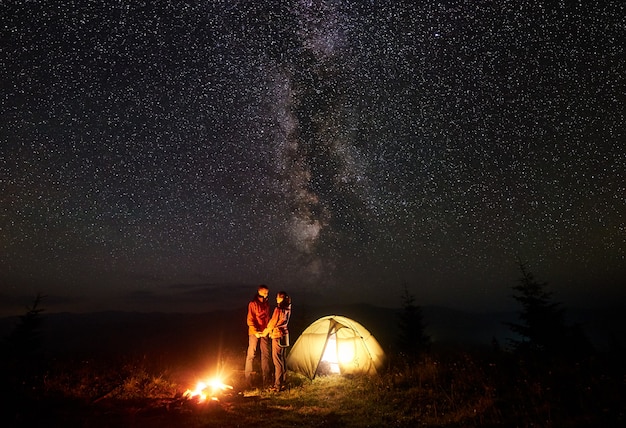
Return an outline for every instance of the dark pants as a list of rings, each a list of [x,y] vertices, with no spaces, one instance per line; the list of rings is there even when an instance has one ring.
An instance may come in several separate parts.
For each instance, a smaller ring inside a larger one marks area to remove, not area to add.
[[[253,364],[257,349],[257,345],[259,345],[261,352],[261,364],[263,384],[269,384],[270,380],[270,339],[267,337],[258,338],[254,335],[249,335],[249,341],[245,365],[245,378],[247,382],[251,382],[251,376],[253,369]]]
[[[284,385],[286,379],[286,375],[285,348],[280,346],[280,340],[280,338],[272,339],[272,356],[275,372],[275,380],[274,385],[277,389]]]

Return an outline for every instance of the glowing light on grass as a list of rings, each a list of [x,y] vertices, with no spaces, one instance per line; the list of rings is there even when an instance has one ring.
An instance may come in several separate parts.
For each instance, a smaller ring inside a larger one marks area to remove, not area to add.
[[[208,400],[219,401],[218,395],[227,390],[233,390],[232,386],[225,384],[217,377],[204,381],[199,381],[193,391],[189,389],[182,395],[185,397],[191,399],[196,398],[200,404],[201,403]]]

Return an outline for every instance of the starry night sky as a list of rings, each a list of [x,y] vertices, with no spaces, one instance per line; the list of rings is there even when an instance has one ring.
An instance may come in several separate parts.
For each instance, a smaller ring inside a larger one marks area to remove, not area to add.
[[[8,1],[0,6],[0,311],[20,313],[38,291],[46,295],[46,310],[208,310],[246,302],[260,282],[292,293],[295,301],[358,302],[399,307],[402,287],[406,284],[418,303],[493,309],[509,305],[521,262],[564,303],[601,302],[624,298],[626,279],[625,7],[623,1],[378,1],[352,0],[58,1]]]

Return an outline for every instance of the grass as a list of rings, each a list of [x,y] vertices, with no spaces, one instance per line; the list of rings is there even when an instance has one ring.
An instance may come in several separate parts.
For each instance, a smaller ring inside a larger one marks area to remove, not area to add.
[[[537,427],[621,426],[626,422],[626,380],[623,361],[597,355],[584,361],[551,365],[533,365],[505,352],[470,352],[462,349],[427,353],[415,361],[392,355],[386,369],[378,376],[322,376],[311,381],[294,373],[288,373],[288,390],[278,393],[257,389],[243,389],[242,352],[209,357],[195,368],[167,364],[161,358],[135,357],[49,361],[43,374],[29,385],[22,384],[19,392],[14,392],[4,414],[2,426],[160,427],[183,426],[191,428],[215,426],[314,427],[322,426],[357,427],[490,427],[500,426]],[[201,378],[219,372],[233,389],[220,395],[219,400],[202,403],[184,398],[182,393]]]

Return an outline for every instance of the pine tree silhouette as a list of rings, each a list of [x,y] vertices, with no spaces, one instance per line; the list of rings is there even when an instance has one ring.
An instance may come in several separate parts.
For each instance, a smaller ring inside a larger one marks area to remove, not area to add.
[[[403,292],[401,296],[402,302],[402,310],[399,314],[398,319],[398,347],[400,352],[411,358],[415,358],[421,353],[429,348],[430,344],[430,337],[425,334],[425,327],[421,307],[415,304],[415,298],[409,291],[405,283],[403,287]]]
[[[41,329],[43,322],[41,314],[44,310],[40,305],[45,296],[37,294],[32,304],[24,315],[20,316],[20,320],[8,337],[3,340],[2,347],[2,364],[3,372],[0,378],[7,388],[31,388],[38,380],[44,368],[45,361],[43,353],[43,339]]]
[[[590,351],[591,347],[590,343],[584,335],[580,325],[568,326],[565,322],[564,316],[565,312],[560,303],[552,300],[552,293],[547,290],[547,282],[538,282],[533,275],[529,272],[524,264],[520,262],[521,277],[518,284],[512,288],[518,293],[512,297],[521,304],[522,309],[519,313],[520,323],[506,323],[512,331],[521,337],[521,339],[509,339],[514,351],[523,354],[530,354],[535,356],[556,357],[574,356],[584,352]]]

